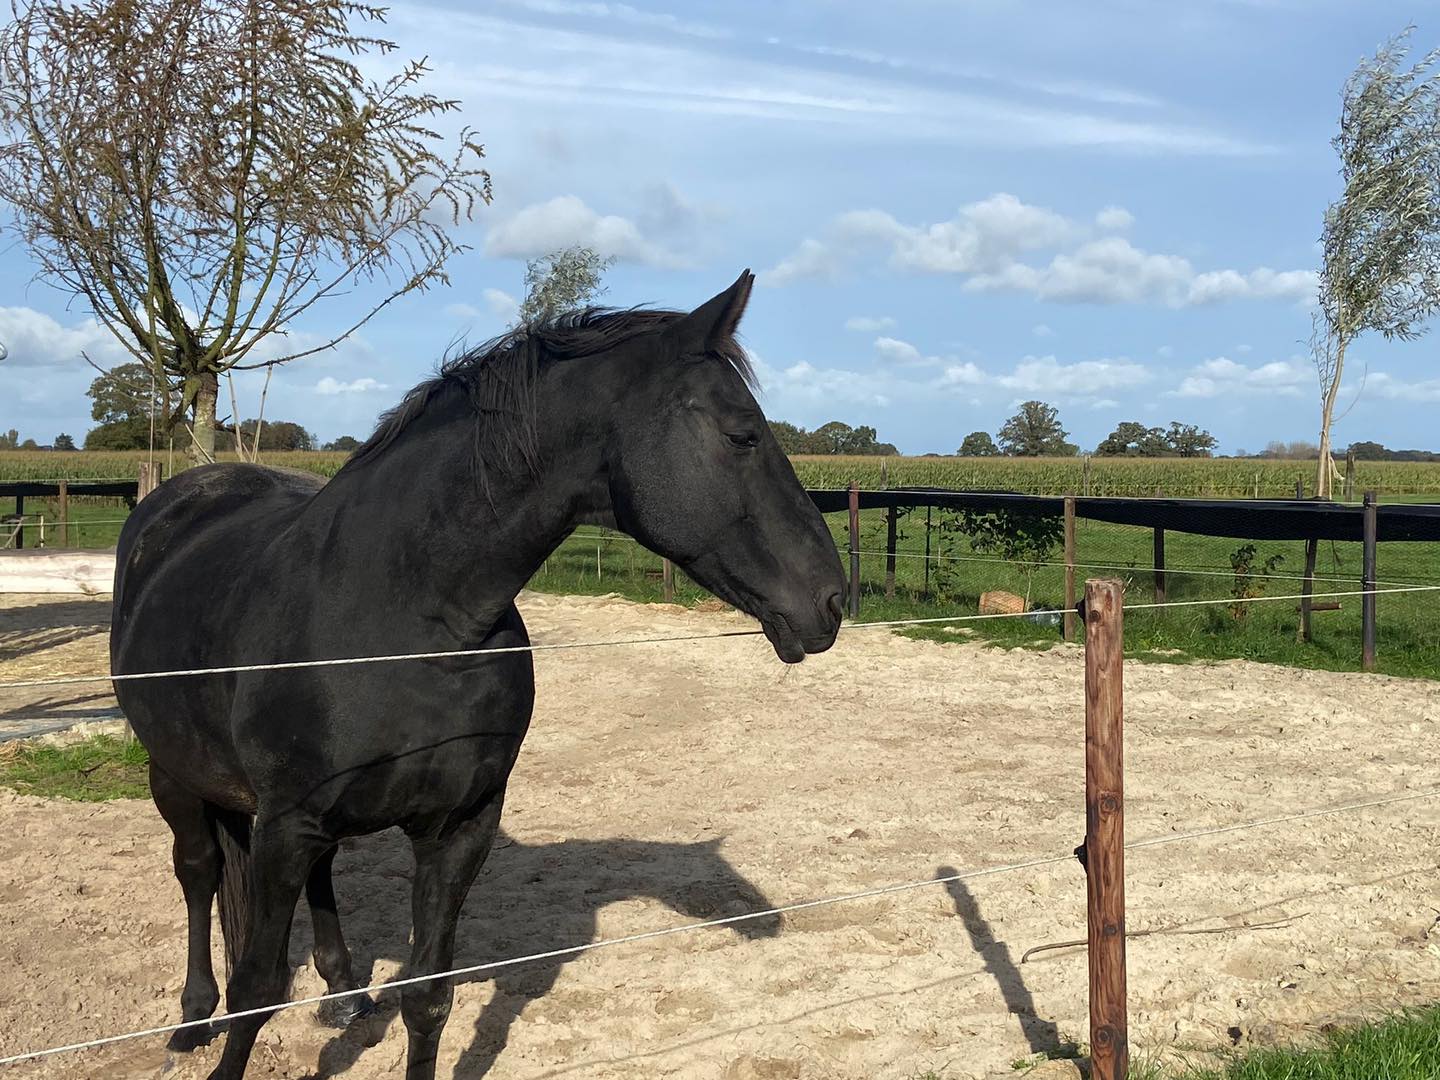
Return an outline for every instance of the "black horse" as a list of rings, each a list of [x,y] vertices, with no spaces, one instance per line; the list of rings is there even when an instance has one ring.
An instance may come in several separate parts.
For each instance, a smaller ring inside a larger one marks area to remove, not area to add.
[[[754,373],[733,336],[754,282],[750,272],[694,312],[584,311],[526,327],[446,363],[437,377],[413,389],[328,484],[310,475],[243,465],[217,465],[185,471],[140,503],[119,541],[111,648],[114,673],[529,644],[513,598],[579,522],[617,527],[676,563],[710,591],[757,618],[780,659],[792,663],[832,645],[841,619],[842,570],[832,539],[775,441],[751,391]],[[333,992],[357,987],[336,913],[330,870],[339,838],[401,826],[414,855],[412,975],[451,968],[458,912],[495,838],[508,778],[531,717],[534,693],[532,656],[518,653],[125,682],[115,685],[123,710],[150,755],[153,798],[174,834],[174,865],[189,910],[188,965],[181,1006],[187,1022],[212,1017],[220,997],[209,959],[211,903],[217,894],[230,971],[226,1001],[231,1013],[277,1004],[288,988],[287,946],[294,907],[303,888],[315,923],[315,966]],[[431,1078],[454,991],[450,979],[405,987],[400,1008],[409,1033],[407,1078]],[[265,1014],[231,1021],[214,1080],[240,1080]],[[216,1034],[206,1025],[177,1032],[171,1046],[188,1050]],[[350,997],[329,1018],[342,1023],[370,1003]]]

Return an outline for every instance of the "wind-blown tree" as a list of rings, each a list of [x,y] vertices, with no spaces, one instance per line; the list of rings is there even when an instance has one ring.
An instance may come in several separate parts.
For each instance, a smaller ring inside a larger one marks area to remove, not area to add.
[[[527,262],[525,278],[526,296],[517,313],[517,321],[522,324],[545,319],[557,314],[585,306],[608,290],[602,283],[603,273],[615,262],[613,257],[602,257],[592,249],[581,246],[573,246]]]
[[[339,0],[35,0],[13,0],[14,21],[0,32],[0,197],[11,205],[15,228],[40,266],[40,277],[85,301],[96,317],[159,381],[179,389],[181,404],[165,421],[188,428],[191,459],[212,457],[219,376],[234,369],[273,365],[331,348],[399,296],[446,280],[444,266],[461,248],[446,231],[490,195],[489,175],[477,165],[484,151],[467,130],[450,150],[429,124],[458,104],[420,91],[425,62],[410,62],[383,83],[365,79],[356,64],[358,55],[395,47],[350,25],[382,22],[383,9]],[[368,286],[365,303],[318,339],[285,336],[317,304],[359,285]]]
[[[1364,332],[1377,332],[1387,339],[1411,340],[1424,334],[1426,321],[1440,309],[1440,50],[1431,51],[1415,66],[1406,68],[1408,29],[1360,64],[1344,85],[1339,132],[1332,141],[1341,163],[1344,192],[1326,211],[1322,236],[1323,260],[1319,284],[1319,307],[1310,349],[1320,378],[1322,404],[1317,495],[1329,498],[1336,469],[1331,456],[1331,428],[1349,346]]]
[[[1000,430],[998,442],[1002,453],[1011,456],[1075,456],[1078,452],[1078,447],[1066,441],[1068,433],[1060,426],[1056,407],[1036,400],[1023,402],[1016,414],[1006,421]]]

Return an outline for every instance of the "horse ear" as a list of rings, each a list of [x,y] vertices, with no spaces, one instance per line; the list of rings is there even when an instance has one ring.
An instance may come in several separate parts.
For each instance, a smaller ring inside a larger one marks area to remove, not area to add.
[[[707,352],[714,346],[732,338],[744,313],[755,279],[750,270],[746,268],[732,286],[701,305],[678,322],[673,329],[682,356]]]

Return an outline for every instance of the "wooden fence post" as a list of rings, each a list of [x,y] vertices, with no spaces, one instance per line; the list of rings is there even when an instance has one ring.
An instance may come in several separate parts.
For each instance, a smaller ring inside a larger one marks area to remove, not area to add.
[[[924,574],[924,586],[923,595],[927,601],[930,597],[931,549],[931,522],[932,506],[926,505],[926,512]]]
[[[1362,670],[1368,672],[1376,670],[1376,602],[1377,520],[1376,491],[1365,491],[1363,507],[1363,573],[1362,588],[1365,593],[1362,597]]]
[[[1156,526],[1153,531],[1154,535],[1153,544],[1153,578],[1155,599],[1155,603],[1166,603],[1166,587],[1167,583],[1165,565],[1165,529]]]
[[[15,534],[15,550],[24,549],[24,496],[16,494],[15,499],[15,514],[18,520]]]
[[[58,484],[59,525],[60,547],[65,548],[70,547],[69,538],[69,511],[68,481],[61,479]]]
[[[1296,492],[1295,496],[1296,500],[1304,500],[1305,496],[1304,491],[1304,482],[1303,477],[1296,479]]]
[[[157,463],[145,462],[138,463],[136,500],[137,504],[157,487],[161,481],[162,466]]]
[[[852,481],[849,488],[849,550],[850,556],[849,609],[851,618],[858,618],[860,607],[860,579],[859,492],[857,482]]]
[[[1076,628],[1076,598],[1075,564],[1076,556],[1075,515],[1076,501],[1073,495],[1067,495],[1064,500],[1064,601],[1063,636],[1065,641],[1074,641]]]
[[[666,557],[662,562],[662,596],[665,603],[673,603],[675,595],[673,563]]]
[[[1306,539],[1305,554],[1305,576],[1303,581],[1300,605],[1300,616],[1301,620],[1299,640],[1307,643],[1312,640],[1312,620],[1314,580],[1318,551],[1318,538],[1312,537]]]
[[[1356,457],[1353,449],[1348,449],[1346,457],[1346,467],[1343,492],[1343,497],[1346,502],[1353,501],[1354,485],[1356,466]]]
[[[895,592],[896,564],[897,552],[897,524],[898,508],[892,505],[887,511],[886,571],[885,580],[885,590],[887,600],[893,600]]]
[[[1125,948],[1123,754],[1123,584],[1117,580],[1091,580],[1085,587],[1086,825],[1084,853],[1087,887],[1091,1068],[1092,1080],[1125,1080],[1128,1070],[1127,986]]]

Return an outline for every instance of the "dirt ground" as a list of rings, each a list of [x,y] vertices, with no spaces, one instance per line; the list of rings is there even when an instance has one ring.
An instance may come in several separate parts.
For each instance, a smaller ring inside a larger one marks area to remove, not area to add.
[[[471,896],[460,928],[458,961],[468,965],[816,897],[1067,853],[1083,838],[1083,676],[1080,650],[1006,651],[964,642],[941,644],[849,631],[830,653],[785,669],[758,638],[537,654],[537,715],[510,789],[502,840]],[[1084,936],[1084,878],[1075,861],[800,912],[784,919],[688,933],[516,968],[460,985],[442,1051],[440,1076],[466,1078],[836,1078],[985,1077],[1087,1032],[1085,950],[1071,947],[1019,962],[1026,948]],[[1131,851],[1127,871],[1130,930],[1231,928],[1219,934],[1155,934],[1129,942],[1132,1044],[1143,1050],[1228,1047],[1309,1035],[1325,1026],[1440,997],[1440,800],[1422,800]],[[1440,786],[1440,683],[1231,664],[1127,667],[1127,835],[1136,840]],[[0,1056],[178,1019],[185,921],[162,823],[149,803],[66,804],[0,793]],[[317,1025],[309,1008],[283,1013],[263,1030],[249,1075],[294,1078],[395,1076],[406,1040],[391,994],[378,1018],[342,1035]],[[336,877],[343,917],[361,968],[382,981],[400,972],[408,934],[408,852],[394,834],[347,844]],[[105,602],[0,599],[0,682],[34,670],[103,671],[104,626]],[[521,606],[537,642],[715,631],[744,624],[739,615],[525,594]],[[160,1037],[15,1067],[15,1077],[204,1077],[220,1044],[188,1057],[167,1055]],[[309,922],[300,916],[293,942],[296,997],[324,991],[308,960]],[[0,696],[0,713],[25,706]]]

